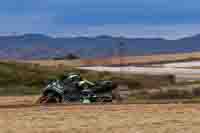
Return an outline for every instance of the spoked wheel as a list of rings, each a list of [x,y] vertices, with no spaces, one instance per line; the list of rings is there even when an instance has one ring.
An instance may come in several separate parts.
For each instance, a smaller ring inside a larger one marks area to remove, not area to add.
[[[49,94],[45,96],[41,96],[36,102],[36,104],[41,104],[54,103],[61,103],[61,98],[60,97],[56,95]]]
[[[46,102],[47,97],[45,96],[41,96],[36,102],[36,104],[40,104],[44,103],[45,100]]]

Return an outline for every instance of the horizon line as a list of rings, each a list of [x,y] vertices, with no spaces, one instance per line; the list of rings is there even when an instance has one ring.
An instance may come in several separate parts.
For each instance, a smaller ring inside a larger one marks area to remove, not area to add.
[[[0,37],[9,37],[13,36],[20,37],[30,35],[38,35],[55,39],[64,38],[116,38],[121,39],[119,38],[124,39],[150,39],[167,40],[180,40],[186,38],[194,37],[196,36],[200,36],[200,33],[198,33],[191,35],[185,35],[184,37],[180,37],[175,39],[168,39],[164,37],[158,37],[160,36],[156,37],[157,36],[153,37],[149,36],[150,37],[141,37],[143,36],[139,37],[138,36],[136,37],[130,37],[123,35],[118,36],[116,35],[103,34],[95,35],[70,35],[72,36],[67,35],[69,36],[65,35],[67,36],[61,35],[63,36],[56,35],[37,32],[18,33],[14,32],[12,33],[5,33],[7,34],[0,33]]]

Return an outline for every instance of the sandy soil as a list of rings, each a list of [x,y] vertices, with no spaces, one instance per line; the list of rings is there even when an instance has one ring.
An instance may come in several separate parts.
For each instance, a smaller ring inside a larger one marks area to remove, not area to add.
[[[169,133],[199,133],[200,127],[200,106],[193,104],[175,104],[161,105],[155,104],[149,105],[141,104],[139,105],[75,105],[71,106],[67,105],[63,106],[40,106],[12,108],[0,108],[0,132],[3,133],[68,133],[66,132],[75,133],[105,133],[109,132],[116,133]],[[16,99],[24,99],[24,97],[16,97]],[[7,97],[8,100],[13,97]],[[6,100],[6,97],[3,98]],[[16,102],[13,103],[17,104]]]
[[[181,62],[177,63],[179,62],[175,63],[169,63],[161,65],[159,66],[165,67],[178,68],[186,68],[199,67],[200,69],[200,61],[193,61],[189,62]]]
[[[164,67],[137,67],[133,66],[125,67],[104,67],[98,66],[96,67],[80,67],[80,69],[92,70],[99,71],[119,72],[125,73],[140,74],[160,75],[167,74],[171,74],[175,75],[178,80],[180,79],[184,79],[193,80],[200,79],[200,70],[196,69],[182,68]]]
[[[19,105],[23,104],[25,105],[34,104],[37,99],[39,96],[0,96],[0,107],[6,105]]]

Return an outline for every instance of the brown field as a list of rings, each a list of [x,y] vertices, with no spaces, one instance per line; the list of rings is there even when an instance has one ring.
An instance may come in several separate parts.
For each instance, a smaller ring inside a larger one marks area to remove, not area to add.
[[[105,133],[109,132],[114,133],[181,133],[199,133],[200,127],[200,106],[197,104],[169,104],[165,105],[153,104],[147,104],[149,105],[141,104],[136,105],[132,104],[127,105],[75,105],[71,106],[67,105],[57,106],[41,106],[25,107],[21,106],[17,107],[11,106],[6,107],[0,106],[0,133]],[[1,97],[0,100],[1,101],[0,105],[12,104],[22,104],[21,102],[25,101],[25,104],[32,103],[36,97]]]
[[[142,65],[158,63],[174,62],[183,61],[200,60],[200,52],[193,52],[191,53],[172,54],[160,54],[144,56],[131,56],[119,58],[119,57],[104,58],[92,59],[72,60],[74,61],[64,60],[30,60],[26,61],[18,60],[18,62],[28,63],[39,64],[43,66],[54,66],[52,67],[58,66],[56,67],[62,66],[66,66],[75,67],[79,66],[96,65],[119,65],[120,63],[126,65]]]

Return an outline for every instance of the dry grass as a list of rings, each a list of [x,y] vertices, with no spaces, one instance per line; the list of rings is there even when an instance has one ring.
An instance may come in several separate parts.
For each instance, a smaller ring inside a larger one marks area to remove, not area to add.
[[[157,64],[161,63],[174,62],[183,61],[200,60],[200,52],[192,52],[190,53],[186,53],[168,54],[161,54],[142,56],[129,56],[121,58],[121,59],[118,57],[102,58],[91,59],[71,60],[50,60],[52,59],[44,60],[17,60],[17,62],[25,63],[29,63],[38,64],[42,66],[56,67],[60,67],[64,66],[73,67],[85,66],[92,65],[118,65],[121,63],[125,65],[131,65],[129,64],[137,65],[141,65],[159,63]],[[8,60],[3,60],[6,61]]]
[[[149,64],[167,62],[172,62],[188,60],[200,60],[200,52],[192,52],[190,53],[186,53],[168,54],[161,54],[142,56],[129,56],[121,58],[122,59],[120,62],[120,58],[118,57],[105,58],[89,59],[84,59],[78,60],[80,59],[74,60],[55,60],[51,59],[45,60],[17,60],[17,62],[22,63],[29,63],[38,64],[42,66],[57,67],[64,66],[75,67],[91,65],[119,65],[121,63],[126,65],[130,64],[139,65]],[[0,61],[9,62],[13,60],[11,60],[2,60]],[[15,59],[14,61],[16,61]]]
[[[65,67],[63,66],[71,67],[75,67],[82,66],[83,64],[81,60],[52,60],[48,59],[50,60],[24,60],[26,61],[22,60],[18,60],[17,62],[23,63],[27,63],[38,64],[42,66],[57,67],[63,67],[61,66]]]
[[[200,108],[198,105],[186,104],[188,105],[178,104],[160,105],[156,104],[148,105],[142,104],[144,105],[109,105],[99,106],[101,105],[93,106],[82,105],[70,106],[52,106],[44,107],[46,106],[23,108],[9,108],[0,108],[0,132],[3,133],[69,133],[105,133],[109,132],[114,133],[155,133],[199,133],[200,127],[199,128],[200,120]]]

